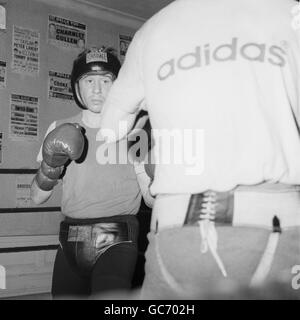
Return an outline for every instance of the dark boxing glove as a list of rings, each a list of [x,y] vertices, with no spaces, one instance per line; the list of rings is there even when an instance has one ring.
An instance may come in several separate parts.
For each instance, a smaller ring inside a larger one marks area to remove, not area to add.
[[[39,169],[35,177],[36,182],[40,189],[45,190],[43,191],[48,191],[52,190],[54,186],[58,183],[57,179],[58,180],[63,170],[64,166],[53,168],[47,165],[47,163],[43,160]]]
[[[65,123],[56,128],[47,135],[44,141],[42,149],[43,160],[35,178],[36,182],[40,189],[47,191],[52,190],[60,176],[63,170],[64,166],[68,160],[77,160],[82,154],[84,147],[84,137],[81,131],[81,127],[77,124]]]
[[[64,165],[69,160],[77,160],[81,155],[83,151],[84,147],[84,137],[81,131],[81,128],[78,124],[66,123],[59,126],[49,133],[45,139],[43,145],[42,153],[44,161],[51,167],[58,167]]]

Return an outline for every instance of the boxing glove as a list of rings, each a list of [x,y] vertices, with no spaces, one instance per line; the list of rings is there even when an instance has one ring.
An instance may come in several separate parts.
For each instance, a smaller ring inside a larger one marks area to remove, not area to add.
[[[43,160],[39,169],[35,177],[35,180],[40,189],[41,189],[45,191],[49,191],[53,189],[54,187],[58,182],[57,180],[58,180],[64,168],[64,166],[53,168],[47,165],[47,163]]]
[[[39,169],[35,177],[35,180],[39,188],[45,191],[51,191],[56,184],[64,168],[64,166],[68,160],[77,160],[82,154],[84,147],[84,137],[81,131],[81,127],[77,124],[65,123],[56,128],[47,135],[44,141],[42,149],[43,160]]]
[[[77,160],[81,155],[83,151],[84,147],[84,137],[81,131],[81,127],[77,124],[68,123],[64,123],[56,128],[48,134],[44,141],[42,151],[43,160],[51,167],[53,168],[65,165],[68,160]]]

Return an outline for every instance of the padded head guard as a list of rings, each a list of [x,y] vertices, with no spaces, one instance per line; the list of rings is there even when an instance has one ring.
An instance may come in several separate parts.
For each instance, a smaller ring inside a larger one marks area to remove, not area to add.
[[[117,76],[121,66],[120,62],[117,57],[114,53],[113,49],[107,48],[101,47],[103,48],[95,48],[87,49],[81,53],[73,63],[73,67],[71,75],[71,85],[74,98],[78,106],[84,109],[87,109],[83,103],[80,95],[79,88],[79,80],[84,76],[90,74],[105,74],[109,73],[113,75],[114,80]]]

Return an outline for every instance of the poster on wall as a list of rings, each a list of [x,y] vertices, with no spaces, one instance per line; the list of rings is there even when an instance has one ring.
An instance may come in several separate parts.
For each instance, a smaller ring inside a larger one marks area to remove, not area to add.
[[[39,72],[39,48],[40,36],[39,32],[35,30],[27,29],[13,25],[13,30],[12,55],[12,71],[14,72],[27,74],[32,75],[37,75]]]
[[[31,205],[30,189],[32,180],[33,180],[33,175],[26,175],[23,174],[21,175],[16,176],[16,197],[15,201],[16,207],[30,207]]]
[[[49,71],[48,82],[48,98],[51,99],[56,99],[68,102],[72,102],[73,101],[73,97],[70,78],[71,80],[71,76],[72,75],[54,71]]]
[[[15,94],[11,94],[10,109],[10,138],[14,139],[29,140],[38,140],[38,117],[39,105],[38,98],[36,97]]]
[[[52,15],[48,15],[48,43],[53,45],[71,48],[79,49],[83,50],[85,47],[87,35],[87,29],[86,25],[81,23],[77,22],[64,18]]]
[[[6,62],[0,60],[0,89],[5,88],[6,86]]]
[[[0,132],[0,165],[1,165],[3,160],[2,159],[2,146],[3,136],[3,132]]]
[[[126,53],[129,45],[132,40],[132,37],[128,35],[119,35],[119,55],[121,62],[123,62],[125,58]]]

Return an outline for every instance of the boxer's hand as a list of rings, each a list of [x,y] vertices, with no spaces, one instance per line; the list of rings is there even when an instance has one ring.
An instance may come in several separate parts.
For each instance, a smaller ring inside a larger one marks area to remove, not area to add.
[[[59,126],[49,133],[45,139],[43,145],[42,151],[43,159],[49,166],[53,168],[63,166],[69,160],[77,160],[81,155],[83,151],[84,147],[84,137],[81,128],[78,124],[66,123]]]
[[[48,166],[46,162],[43,160],[39,169],[35,177],[35,180],[39,188],[45,191],[49,191],[52,190],[57,183],[57,181],[59,178],[63,170],[64,166],[56,167],[55,168]]]
[[[64,168],[64,166],[68,160],[77,160],[82,154],[84,147],[84,137],[81,131],[81,127],[77,124],[65,123],[56,128],[47,135],[44,141],[42,149],[43,160],[39,169],[35,177],[35,181],[39,188],[45,191],[49,191],[53,189],[57,182]]]

